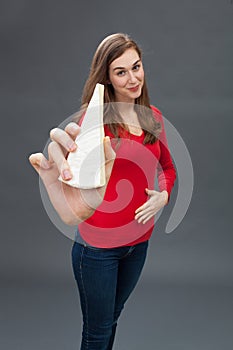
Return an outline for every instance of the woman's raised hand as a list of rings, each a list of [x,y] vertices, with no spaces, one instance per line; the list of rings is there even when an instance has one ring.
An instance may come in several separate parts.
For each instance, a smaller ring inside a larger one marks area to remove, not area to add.
[[[64,130],[57,128],[51,130],[50,133],[51,142],[48,146],[48,159],[41,153],[34,153],[29,156],[29,160],[31,164],[40,176],[44,184],[52,204],[63,222],[69,225],[75,225],[87,219],[93,214],[95,210],[102,202],[111,173],[115,158],[115,152],[113,151],[109,137],[104,138],[105,163],[106,185],[97,189],[91,189],[85,190],[72,187],[58,180],[60,174],[64,180],[69,180],[72,176],[66,157],[67,153],[75,150],[77,146],[74,141],[79,133],[81,129],[76,123],[72,122],[66,126]]]

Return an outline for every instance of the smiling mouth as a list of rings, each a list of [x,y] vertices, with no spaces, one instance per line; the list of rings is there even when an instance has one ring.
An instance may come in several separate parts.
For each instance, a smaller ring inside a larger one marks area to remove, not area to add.
[[[136,86],[128,89],[131,90],[129,91],[135,92],[139,89],[139,85]]]

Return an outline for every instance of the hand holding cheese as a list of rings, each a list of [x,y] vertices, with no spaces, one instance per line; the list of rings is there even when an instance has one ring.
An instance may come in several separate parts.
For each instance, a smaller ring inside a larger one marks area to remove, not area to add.
[[[48,147],[48,161],[42,153],[37,153],[33,154],[28,158],[31,164],[40,176],[44,184],[52,204],[60,217],[67,225],[75,225],[85,220],[93,214],[95,210],[102,202],[111,173],[115,157],[115,153],[112,148],[110,140],[108,137],[104,137],[103,147],[105,159],[105,172],[104,185],[101,187],[90,189],[82,189],[68,185],[68,184],[57,179],[62,177],[64,181],[72,179],[72,172],[65,156],[68,152],[74,152],[77,147],[74,141],[81,132],[81,128],[76,123],[69,123],[64,130],[57,128],[51,130],[50,134],[52,141]]]

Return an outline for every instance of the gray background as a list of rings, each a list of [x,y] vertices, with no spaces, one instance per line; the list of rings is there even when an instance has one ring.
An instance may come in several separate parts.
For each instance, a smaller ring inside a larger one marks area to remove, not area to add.
[[[1,59],[1,180],[0,311],[0,349],[41,350],[77,350],[81,331],[81,321],[76,286],[73,278],[70,260],[71,241],[57,230],[50,221],[43,207],[40,196],[37,176],[27,161],[28,154],[43,149],[50,129],[60,123],[78,109],[82,90],[96,46],[107,35],[118,31],[128,33],[140,44],[144,52],[144,63],[150,91],[151,102],[158,107],[179,132],[189,150],[194,167],[195,185],[192,201],[184,220],[171,235],[163,233],[177,193],[177,184],[172,197],[170,206],[163,212],[150,243],[149,254],[143,275],[121,318],[115,345],[115,350],[139,350],[143,349],[176,350],[227,350],[233,348],[232,282],[233,270],[232,246],[233,242],[232,217],[232,156],[231,152],[232,126],[232,53],[233,5],[231,0],[190,0],[98,1],[88,2],[71,0],[11,1],[1,1],[0,17]]]

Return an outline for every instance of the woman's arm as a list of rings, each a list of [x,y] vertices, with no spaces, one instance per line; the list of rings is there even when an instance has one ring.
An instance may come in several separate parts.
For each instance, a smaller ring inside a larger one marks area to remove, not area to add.
[[[168,195],[168,200],[169,202],[171,192],[176,178],[176,171],[173,163],[168,144],[162,115],[161,113],[158,117],[159,121],[160,122],[162,127],[162,131],[159,138],[160,148],[160,157],[157,172],[158,184],[160,191],[167,191]]]
[[[135,218],[138,222],[145,224],[149,220],[162,208],[169,202],[170,195],[176,178],[176,173],[168,146],[162,115],[160,111],[152,107],[154,113],[157,120],[161,123],[162,131],[159,138],[158,142],[160,143],[160,157],[157,172],[159,191],[155,191],[154,189],[145,189],[145,190],[149,197],[147,201],[140,207],[135,211]]]

